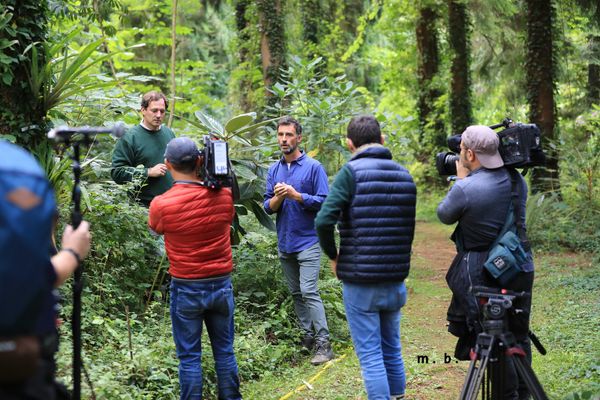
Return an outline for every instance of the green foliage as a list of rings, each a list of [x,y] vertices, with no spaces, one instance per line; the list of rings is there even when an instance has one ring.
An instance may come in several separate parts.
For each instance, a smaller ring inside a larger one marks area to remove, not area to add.
[[[538,194],[531,197],[528,202],[527,213],[527,228],[528,236],[535,249],[553,251],[564,249],[575,251],[584,251],[594,254],[595,260],[600,260],[600,232],[598,228],[600,224],[600,206],[585,202],[571,204],[563,201],[555,194]]]
[[[47,29],[48,11],[46,2],[41,3],[35,0],[4,0],[0,16],[0,73],[0,136],[23,145],[28,145],[32,147],[45,140],[45,133],[47,126],[45,115],[38,100],[28,87],[26,71],[31,67],[32,60],[24,53],[27,46],[34,46],[38,43],[45,40],[47,36]]]
[[[15,45],[19,43],[18,40],[14,39],[16,36],[16,31],[10,23],[13,17],[12,11],[14,7],[8,6],[0,14],[0,31],[2,34],[0,37],[0,80],[7,85],[11,85],[14,78],[13,66],[18,62],[17,58],[8,54],[6,54],[5,49],[13,49]]]
[[[247,215],[250,210],[261,224],[268,229],[274,230],[275,226],[271,218],[267,215],[262,206],[265,183],[264,178],[268,167],[267,160],[260,150],[263,144],[260,133],[262,127],[274,121],[267,120],[255,123],[256,113],[242,114],[234,117],[222,124],[214,118],[200,111],[196,111],[195,115],[200,122],[192,123],[199,128],[206,134],[214,135],[230,143],[230,157],[236,177],[236,182],[233,189],[237,191],[235,200],[236,214],[234,225],[234,243],[239,243],[240,235],[246,233],[239,221],[239,215]]]
[[[91,74],[92,68],[112,57],[116,53],[94,56],[102,42],[101,38],[86,45],[79,51],[70,49],[70,43],[82,33],[82,29],[76,29],[57,42],[51,45],[44,43],[44,54],[41,58],[36,47],[32,45],[26,49],[26,53],[31,50],[31,69],[28,74],[30,89],[34,96],[40,101],[44,114],[50,113],[50,117],[57,116],[52,111],[59,105],[64,105],[68,101],[75,101],[80,102],[85,96],[86,92],[110,87],[116,85],[112,79],[95,74]]]
[[[363,94],[363,88],[357,87],[343,75],[334,77],[322,76],[318,72],[318,67],[322,62],[321,58],[306,62],[297,57],[293,57],[290,62],[290,66],[283,74],[283,80],[272,87],[272,91],[277,100],[269,110],[270,114],[276,116],[291,115],[298,119],[303,127],[303,134],[304,146],[310,156],[316,158],[323,164],[330,175],[336,172],[345,161],[345,157],[348,153],[345,144],[342,144],[348,122],[355,115],[360,112],[369,112],[364,109],[364,103],[369,100]]]
[[[596,344],[597,332],[597,317],[600,310],[595,295],[600,287],[600,276],[597,262],[586,260],[582,257],[567,255],[550,257],[536,257],[536,286],[533,293],[534,299],[532,329],[548,350],[548,354],[544,356],[534,355],[533,367],[543,384],[549,398],[561,398],[560,394],[572,393],[566,398],[590,398],[588,393],[593,393],[595,398],[600,392],[600,371],[598,367],[599,351]]]

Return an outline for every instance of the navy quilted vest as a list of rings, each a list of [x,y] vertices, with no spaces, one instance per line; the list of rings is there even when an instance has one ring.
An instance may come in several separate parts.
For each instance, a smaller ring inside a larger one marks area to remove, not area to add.
[[[348,163],[354,177],[355,185],[355,194],[348,210],[343,213],[339,224],[340,240],[340,253],[337,266],[337,274],[341,280],[355,282],[378,282],[403,281],[409,273],[412,240],[414,236],[415,219],[416,187],[409,172],[393,160],[389,150],[382,146],[377,145],[365,149],[356,154]]]

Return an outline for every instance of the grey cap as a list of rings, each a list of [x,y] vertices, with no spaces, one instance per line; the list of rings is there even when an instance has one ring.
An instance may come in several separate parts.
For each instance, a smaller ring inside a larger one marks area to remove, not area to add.
[[[477,158],[483,167],[490,169],[502,167],[504,163],[498,150],[499,144],[499,138],[495,131],[486,126],[480,125],[474,125],[468,127],[462,134],[461,140],[464,147],[471,150],[476,154]]]
[[[194,141],[187,137],[179,137],[173,139],[167,144],[165,154],[165,158],[170,162],[174,164],[180,164],[188,162],[194,160],[199,156],[199,152],[197,147]]]

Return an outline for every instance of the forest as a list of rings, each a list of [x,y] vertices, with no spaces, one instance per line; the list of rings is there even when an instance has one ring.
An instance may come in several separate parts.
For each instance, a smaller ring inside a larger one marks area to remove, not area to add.
[[[274,218],[266,214],[262,206],[268,165],[280,158],[275,121],[284,114],[296,117],[303,126],[303,149],[325,167],[330,183],[351,155],[345,144],[346,128],[353,115],[370,114],[377,117],[394,160],[408,168],[417,185],[417,228],[401,329],[409,399],[457,398],[469,363],[441,362],[454,351],[455,338],[446,331],[446,310],[451,294],[443,277],[456,251],[449,238],[453,228],[440,223],[434,211],[451,184],[436,169],[436,153],[449,151],[446,139],[472,125],[496,125],[505,119],[539,126],[546,163],[523,172],[528,183],[527,230],[535,258],[532,328],[548,350],[547,356],[534,351],[533,368],[550,399],[600,399],[600,97],[600,4],[593,0],[0,0],[0,138],[24,147],[39,160],[54,189],[60,213],[55,242],[70,218],[73,183],[71,146],[48,138],[48,130],[62,125],[111,127],[120,121],[130,128],[140,122],[140,97],[151,89],[163,92],[170,102],[165,122],[179,136],[191,136],[199,145],[208,133],[227,141],[240,192],[232,231],[234,264],[235,347],[244,399],[367,399],[345,317],[341,284],[331,272],[323,256],[319,286],[328,319],[336,358],[325,366],[314,367],[299,350],[300,332],[278,260]],[[130,193],[140,182],[119,186],[110,178],[111,158],[117,138],[99,134],[81,151],[81,208],[93,234],[92,249],[84,265],[82,303],[82,399],[179,399],[178,365],[169,316],[167,261],[148,229],[148,209],[131,199]],[[71,284],[61,287],[60,337],[57,378],[70,387],[72,383]],[[210,346],[203,346],[204,398],[217,398],[216,376]]]

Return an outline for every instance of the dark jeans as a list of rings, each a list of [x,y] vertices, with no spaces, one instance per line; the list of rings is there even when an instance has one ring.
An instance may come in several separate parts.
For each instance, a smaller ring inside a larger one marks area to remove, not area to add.
[[[176,346],[177,356],[180,361],[179,369],[180,399],[202,399],[202,367],[201,363],[202,349],[201,339],[203,322],[206,326],[213,353],[218,383],[218,399],[236,400],[240,399],[238,371],[237,362],[233,351],[234,333],[234,323],[233,319],[234,307],[233,289],[230,276],[212,280],[184,280],[173,278],[171,282],[171,294],[170,307],[174,342]]]

